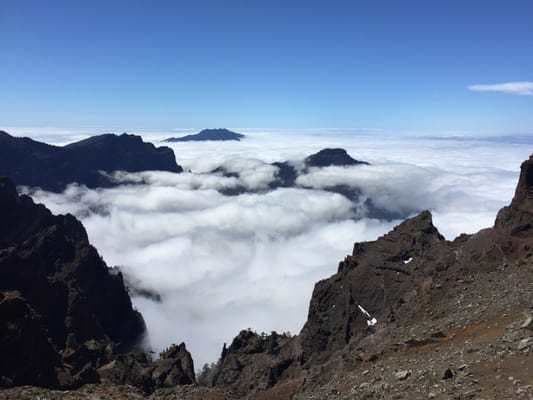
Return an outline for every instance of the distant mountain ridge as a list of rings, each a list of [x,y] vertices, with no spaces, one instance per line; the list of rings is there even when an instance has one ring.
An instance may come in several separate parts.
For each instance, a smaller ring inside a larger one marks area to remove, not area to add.
[[[339,148],[325,148],[316,153],[309,156],[305,159],[305,165],[308,167],[318,167],[341,166],[364,165],[371,165],[367,162],[354,159],[349,155],[345,149]]]
[[[99,171],[108,173],[119,170],[130,172],[137,172],[149,170],[156,170],[180,173],[184,170],[177,164],[172,149],[165,147],[156,147],[150,143],[145,143],[140,136],[125,134],[120,135],[106,134],[95,136],[64,146],[54,146],[25,137],[14,137],[0,130],[0,175],[8,176],[20,185],[36,187],[55,192],[61,191],[69,184],[74,182],[85,185],[91,188],[114,186],[113,182]]]
[[[177,142],[200,141],[239,141],[245,137],[245,135],[231,131],[227,129],[223,128],[219,128],[215,129],[205,129],[196,134],[188,135],[180,137],[173,137],[162,140],[165,142]]]

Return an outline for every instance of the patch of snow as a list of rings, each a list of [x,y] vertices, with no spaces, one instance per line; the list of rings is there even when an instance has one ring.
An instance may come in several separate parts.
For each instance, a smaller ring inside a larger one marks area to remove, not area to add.
[[[377,319],[372,317],[361,305],[358,305],[358,307],[363,314],[368,318],[367,321],[367,325],[369,326],[373,326],[377,324]]]
[[[404,264],[409,264],[413,259],[413,257],[412,257],[408,258],[409,259],[403,261]]]

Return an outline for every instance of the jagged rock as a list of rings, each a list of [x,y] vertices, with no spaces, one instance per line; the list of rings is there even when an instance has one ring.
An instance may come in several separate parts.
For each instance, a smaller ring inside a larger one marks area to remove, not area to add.
[[[369,333],[369,320],[376,317],[378,326],[394,317],[394,310],[399,307],[415,286],[415,280],[418,274],[430,275],[437,265],[429,265],[416,261],[434,250],[448,254],[447,245],[442,236],[433,225],[430,212],[426,211],[415,217],[405,221],[389,233],[375,241],[355,244],[353,254],[340,263],[337,274],[316,284],[310,304],[308,319],[301,333],[301,337],[305,360],[320,352],[339,350],[351,340]],[[414,260],[409,263],[403,263],[409,259]]]
[[[156,148],[153,144],[143,142],[140,136],[124,134],[120,135],[106,134],[93,137],[61,147],[49,145],[27,138],[14,137],[0,130],[0,176],[7,176],[14,180],[18,185],[37,187],[51,191],[61,191],[69,184],[74,182],[85,185],[91,188],[112,186],[116,184],[100,171],[108,173],[119,170],[130,172],[138,172],[148,170],[158,170],[174,172],[181,172],[182,168],[177,164],[172,150],[167,147]]]
[[[496,218],[495,227],[501,229],[505,229],[515,236],[529,236],[533,235],[533,154],[529,159],[523,162],[521,166],[521,172],[516,190],[512,201],[510,205],[501,209]]]
[[[18,195],[13,183],[5,178],[0,178],[0,291],[3,295],[6,314],[2,321],[8,333],[0,339],[0,346],[8,346],[12,359],[9,365],[1,363],[0,374],[17,384],[29,384],[67,387],[97,380],[95,369],[106,360],[111,345],[113,351],[121,352],[129,350],[138,344],[145,332],[145,326],[141,315],[134,310],[120,274],[113,274],[93,247],[89,244],[86,232],[80,222],[71,215],[54,216],[44,206],[35,204],[28,196]],[[46,377],[41,377],[37,374],[16,372],[30,368],[28,361],[35,357],[27,352],[34,346],[40,357],[35,363]],[[56,366],[62,370],[53,378],[54,368],[45,365]],[[18,292],[15,298],[5,293]],[[20,332],[18,339],[13,336],[13,332]]]
[[[406,370],[402,370],[397,372],[394,374],[395,379],[400,380],[404,380],[408,378],[411,374],[411,372]]]
[[[113,360],[99,368],[97,372],[100,378],[103,383],[120,385],[132,385],[142,390],[146,393],[151,393],[155,390],[161,388],[167,388],[176,386],[193,384],[196,382],[193,361],[191,355],[187,350],[184,343],[178,346],[174,345],[160,354],[160,359],[152,361],[145,352],[133,352],[117,356]]]
[[[196,382],[194,368],[193,360],[184,343],[182,343],[178,346],[174,345],[160,354],[160,359],[153,363],[153,368],[151,372],[151,377],[155,387],[170,387],[180,385],[192,384]]]
[[[281,335],[273,332],[269,335],[260,335],[249,330],[243,330],[234,339],[229,347],[224,346],[220,359],[214,368],[208,372],[207,382],[209,386],[229,387],[236,393],[243,395],[258,390],[264,390],[271,387],[283,378],[290,376],[294,368],[298,366],[301,352],[297,338]]]

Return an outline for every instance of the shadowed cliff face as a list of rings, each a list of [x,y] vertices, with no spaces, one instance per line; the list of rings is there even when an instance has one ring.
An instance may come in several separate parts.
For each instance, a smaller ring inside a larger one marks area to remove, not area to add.
[[[302,331],[301,336],[305,361],[321,351],[332,351],[342,349],[351,339],[360,338],[374,329],[373,318],[377,320],[376,324],[382,324],[395,318],[395,310],[406,300],[405,296],[416,287],[418,279],[422,276],[430,276],[441,263],[422,263],[425,258],[438,257],[447,265],[448,245],[432,223],[431,214],[426,211],[402,223],[391,232],[375,241],[355,244],[353,254],[340,263],[337,274],[316,284],[310,304],[308,319]]]
[[[521,166],[521,172],[518,184],[511,205],[503,208],[498,214],[495,225],[497,228],[510,230],[513,235],[532,235],[533,224],[533,154],[529,159],[523,162]]]
[[[157,170],[175,172],[182,172],[182,168],[176,163],[173,151],[167,147],[156,148],[153,144],[143,142],[140,136],[124,134],[120,135],[108,134],[93,137],[61,147],[54,146],[32,140],[28,138],[20,138],[11,136],[5,132],[0,131],[0,175],[10,177],[19,185],[38,187],[51,191],[62,191],[69,183],[77,183],[85,185],[91,188],[114,186],[113,182],[101,172],[108,173],[118,170],[132,172],[151,170]]]
[[[372,333],[377,328],[399,319],[416,323],[418,311],[425,305],[435,300],[430,291],[434,281],[461,278],[472,273],[490,273],[503,263],[530,257],[533,246],[533,156],[522,164],[521,173],[515,196],[510,205],[499,212],[494,228],[486,229],[472,235],[463,235],[452,241],[446,241],[433,225],[430,212],[426,211],[398,225],[394,230],[375,241],[355,244],[353,253],[340,263],[338,273],[316,284],[310,304],[308,319],[300,335],[304,361],[341,349],[352,341],[356,341]]]
[[[53,216],[43,205],[37,205],[27,196],[17,194],[14,184],[6,178],[0,178],[0,290],[3,296],[0,304],[3,356],[10,362],[1,364],[0,375],[9,385],[34,384],[49,386],[70,386],[96,379],[93,360],[81,353],[108,346],[110,351],[126,351],[138,344],[145,331],[144,321],[139,313],[134,310],[120,274],[113,274],[88,241],[86,232],[80,222],[70,215]],[[55,376],[53,367],[63,370],[61,374]],[[36,375],[28,368],[36,368],[41,372]],[[91,340],[99,345],[86,346]],[[40,361],[33,367],[35,358]]]

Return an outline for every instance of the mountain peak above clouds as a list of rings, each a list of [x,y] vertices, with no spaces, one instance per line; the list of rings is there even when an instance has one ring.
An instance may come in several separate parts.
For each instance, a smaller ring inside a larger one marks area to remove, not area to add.
[[[0,175],[10,176],[18,185],[34,187],[39,187],[45,190],[57,192],[64,190],[68,184],[77,183],[91,188],[112,186],[115,184],[104,174],[116,171],[138,172],[149,170],[158,170],[178,173],[184,171],[176,162],[172,149],[165,147],[156,147],[150,143],[145,143],[140,136],[128,134],[117,135],[113,134],[106,134],[94,136],[65,146],[54,146],[27,138],[14,137],[4,132],[0,137]]]
[[[369,163],[364,161],[360,161],[352,158],[345,149],[339,148],[327,148],[321,150],[318,152],[307,157],[304,162],[307,167],[317,167],[340,166],[365,165],[369,165]]]
[[[217,128],[215,129],[205,129],[196,134],[188,135],[180,137],[173,137],[165,139],[164,142],[176,142],[199,141],[239,141],[245,137],[245,135],[231,131],[225,128]]]

